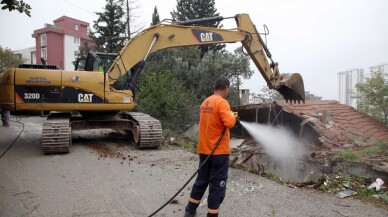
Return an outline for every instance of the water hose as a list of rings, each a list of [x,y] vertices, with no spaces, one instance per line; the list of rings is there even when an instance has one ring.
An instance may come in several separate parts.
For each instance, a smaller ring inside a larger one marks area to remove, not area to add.
[[[147,217],[149,217],[153,216],[161,210],[175,198],[187,185],[197,174],[202,167],[208,160],[211,157],[215,150],[218,146],[225,133],[226,129],[226,127],[225,126],[220,136],[215,145],[208,156],[207,157],[195,172],[181,188],[166,202],[159,208]]]

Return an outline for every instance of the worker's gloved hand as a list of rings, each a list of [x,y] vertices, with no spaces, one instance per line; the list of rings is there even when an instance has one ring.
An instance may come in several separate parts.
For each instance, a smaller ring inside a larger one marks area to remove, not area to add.
[[[236,121],[235,125],[233,126],[236,127],[240,124],[238,113],[239,112],[233,112],[232,110],[232,115],[235,117]]]

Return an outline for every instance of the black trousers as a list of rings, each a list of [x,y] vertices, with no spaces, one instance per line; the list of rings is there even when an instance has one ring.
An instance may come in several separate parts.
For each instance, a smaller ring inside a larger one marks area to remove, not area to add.
[[[219,208],[224,199],[226,190],[226,184],[228,177],[229,159],[229,155],[212,155],[209,159],[200,169],[192,189],[189,202],[185,209],[190,213],[194,213],[208,186],[209,186],[208,207],[208,216],[218,216],[218,211],[216,212]],[[199,154],[200,161],[199,165],[200,167],[208,156],[209,155]]]

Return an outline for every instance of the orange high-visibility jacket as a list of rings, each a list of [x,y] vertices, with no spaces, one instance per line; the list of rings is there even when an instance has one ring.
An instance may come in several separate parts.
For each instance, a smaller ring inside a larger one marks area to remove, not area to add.
[[[210,154],[211,151],[216,144],[225,126],[227,128],[223,137],[219,145],[213,154],[214,155],[231,154],[230,145],[230,135],[229,128],[231,128],[236,124],[236,120],[231,111],[230,106],[227,100],[218,95],[212,95],[203,102],[200,107],[199,137],[199,143],[197,147],[198,154]]]

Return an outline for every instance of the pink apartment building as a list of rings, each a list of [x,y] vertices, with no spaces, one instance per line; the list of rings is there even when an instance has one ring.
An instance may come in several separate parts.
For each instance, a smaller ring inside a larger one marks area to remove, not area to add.
[[[73,62],[79,50],[79,46],[83,45],[84,41],[88,42],[89,47],[94,46],[94,42],[87,34],[89,23],[66,16],[63,16],[53,21],[55,25],[45,24],[45,28],[38,29],[33,32],[32,37],[36,39],[36,57],[37,64],[42,64],[41,57],[46,60],[47,64],[56,65],[65,70],[74,70]]]

